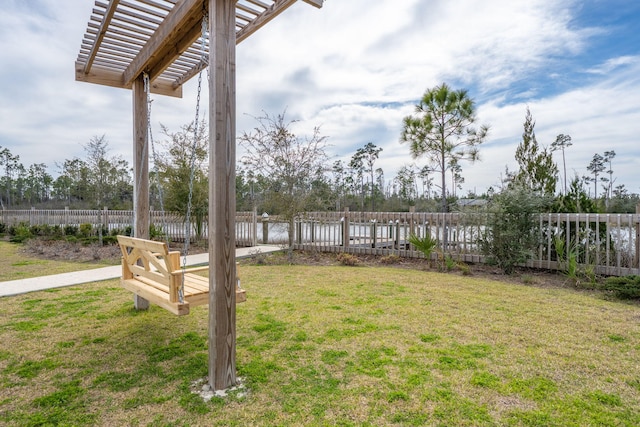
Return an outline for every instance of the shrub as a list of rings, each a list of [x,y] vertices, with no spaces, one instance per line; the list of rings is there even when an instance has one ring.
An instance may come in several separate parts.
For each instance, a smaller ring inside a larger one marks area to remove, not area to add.
[[[605,292],[614,294],[617,298],[626,299],[636,299],[640,298],[640,276],[634,275],[618,277],[608,277],[600,287],[601,290]]]
[[[4,223],[0,223],[0,235],[4,234],[5,232],[6,234],[6,225]]]
[[[469,265],[463,262],[461,262],[457,264],[458,269],[461,271],[462,275],[467,276],[473,275],[472,274],[471,269]]]
[[[29,239],[33,237],[30,227],[25,223],[21,223],[16,226],[9,226],[10,241],[14,243],[22,243]]]
[[[338,262],[342,265],[347,266],[355,266],[359,265],[359,259],[355,256],[351,254],[347,253],[339,253],[337,257]]]
[[[382,256],[379,261],[383,264],[395,264],[399,263],[401,259],[398,255],[394,254],[389,254],[391,255]]]
[[[81,237],[88,238],[92,233],[93,228],[92,224],[88,223],[82,223],[79,228],[79,232]]]
[[[103,236],[103,245],[108,245],[117,244],[117,236],[113,235],[109,235],[107,236]]]
[[[50,236],[52,233],[51,227],[47,224],[44,224],[40,225],[34,225],[30,227],[30,231],[32,235],[37,236],[43,237],[44,236]]]
[[[53,225],[55,226],[51,227],[51,236],[57,238],[59,238],[63,236],[64,235],[64,231],[62,227],[59,225]]]
[[[411,234],[408,239],[409,243],[411,243],[416,249],[424,254],[426,259],[430,260],[432,254],[437,246],[437,240],[432,237],[428,232],[424,237],[419,237],[415,234]]]
[[[74,225],[68,225],[64,226],[64,235],[67,236],[76,236],[78,233],[78,227]]]
[[[449,253],[444,258],[444,265],[447,271],[450,271],[457,267],[458,264]]]
[[[539,194],[528,189],[514,185],[494,196],[489,205],[487,224],[484,235],[478,240],[482,252],[487,258],[488,262],[498,266],[507,274],[511,274],[516,266],[524,263],[531,258],[539,242],[539,229],[536,214],[544,209],[549,201]]]
[[[165,235],[163,231],[162,226],[156,226],[155,224],[151,223],[149,227],[149,233],[150,239],[154,240],[163,239]]]

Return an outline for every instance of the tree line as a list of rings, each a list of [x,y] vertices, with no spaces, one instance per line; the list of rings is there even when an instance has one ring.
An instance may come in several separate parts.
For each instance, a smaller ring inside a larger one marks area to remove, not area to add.
[[[582,176],[567,177],[566,159],[574,142],[570,135],[560,134],[550,146],[539,145],[535,135],[535,121],[528,107],[523,125],[523,134],[514,154],[518,167],[516,171],[504,170],[499,188],[491,188],[484,194],[460,194],[464,180],[463,167],[465,163],[479,161],[480,148],[490,130],[488,124],[477,125],[475,104],[466,90],[455,90],[444,84],[426,90],[416,105],[414,113],[404,118],[399,144],[408,146],[411,159],[390,177],[376,164],[384,150],[372,141],[364,143],[347,161],[330,159],[327,153],[328,141],[317,126],[308,136],[297,135],[292,129],[296,121],[287,119],[286,112],[255,117],[256,127],[237,136],[244,154],[238,161],[236,177],[236,198],[238,211],[253,210],[291,217],[305,211],[341,210],[406,211],[412,206],[421,211],[454,211],[461,199],[490,199],[496,194],[517,186],[552,201],[545,209],[560,212],[633,212],[640,197],[618,183],[614,173],[615,150],[595,153]],[[111,154],[105,135],[92,137],[84,146],[85,157],[65,160],[57,166],[59,175],[54,179],[43,162],[24,167],[19,156],[0,146],[0,207],[6,209],[31,208],[90,208],[131,209],[133,197],[132,169],[127,161]],[[158,152],[152,152],[151,185],[151,204],[156,209],[183,212],[190,196],[195,217],[202,218],[207,212],[208,161],[206,125],[203,121],[195,130],[193,122],[173,132],[163,126]],[[562,170],[553,158],[554,151],[562,154]]]

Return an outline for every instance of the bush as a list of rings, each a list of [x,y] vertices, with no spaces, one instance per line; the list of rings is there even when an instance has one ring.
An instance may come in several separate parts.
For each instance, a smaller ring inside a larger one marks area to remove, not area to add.
[[[391,264],[395,264],[400,263],[401,259],[398,255],[394,254],[389,254],[391,255],[382,256],[379,260],[381,264],[387,264],[385,265]]]
[[[80,236],[86,238],[90,237],[92,233],[93,228],[92,224],[86,223],[80,225],[79,230]]]
[[[499,266],[507,274],[511,274],[516,266],[524,263],[531,258],[539,243],[539,227],[536,214],[542,211],[550,202],[539,194],[525,188],[515,185],[494,196],[489,205],[488,211],[489,215],[485,232],[479,240],[481,251],[486,256],[489,263]]]
[[[34,225],[30,227],[30,231],[32,235],[41,237],[45,236],[49,236],[53,233],[50,226],[46,224],[41,224],[43,225]]]
[[[163,226],[156,226],[156,225],[152,223],[149,227],[149,235],[151,240],[159,240],[165,237],[162,227]]]
[[[29,226],[25,223],[21,223],[16,226],[9,226],[10,241],[14,243],[22,243],[30,238],[34,237]]]
[[[59,225],[53,225],[55,226],[51,227],[51,236],[55,238],[59,238],[63,236],[64,235],[64,231],[62,227]]]
[[[64,226],[64,235],[67,236],[77,236],[78,232],[78,227],[74,225],[68,225]]]
[[[0,223],[0,235],[2,235],[6,233],[7,229],[6,225],[4,223]]]
[[[640,276],[630,275],[631,276],[617,277],[608,277],[600,287],[601,290],[605,292],[614,294],[617,298],[626,299],[636,299],[640,298]]]
[[[338,262],[342,265],[347,266],[356,266],[360,264],[359,259],[355,256],[351,254],[347,253],[339,253],[337,257]]]
[[[108,245],[117,244],[117,236],[113,235],[109,235],[107,236],[103,236],[103,245]]]
[[[411,234],[408,239],[409,243],[411,243],[416,249],[424,254],[426,259],[430,261],[431,255],[435,250],[438,242],[427,232],[424,237],[419,237],[415,234]]]

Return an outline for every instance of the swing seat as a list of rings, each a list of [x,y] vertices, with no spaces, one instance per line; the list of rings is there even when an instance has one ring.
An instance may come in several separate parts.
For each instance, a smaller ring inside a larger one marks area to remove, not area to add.
[[[209,279],[193,273],[209,270],[208,266],[185,269],[180,267],[180,251],[169,251],[166,243],[124,236],[116,236],[122,253],[122,274],[121,283],[124,288],[145,299],[177,315],[188,315],[191,307],[209,304]],[[236,303],[246,302],[246,292],[238,286],[235,293]],[[183,284],[184,277],[183,298],[180,302],[179,292]]]

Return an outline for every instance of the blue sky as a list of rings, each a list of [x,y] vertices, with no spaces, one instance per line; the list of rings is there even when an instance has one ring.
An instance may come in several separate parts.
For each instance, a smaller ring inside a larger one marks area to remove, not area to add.
[[[474,164],[463,163],[463,194],[498,186],[505,168],[516,169],[515,150],[520,140],[527,105],[536,121],[536,135],[540,145],[550,145],[560,133],[572,135],[573,145],[566,151],[568,176],[588,174],[586,168],[594,154],[614,150],[617,154],[613,162],[615,185],[624,184],[630,193],[640,192],[640,2],[629,0],[458,0],[454,1],[432,0],[327,0],[320,11],[300,1],[237,47],[237,132],[256,126],[253,116],[286,112],[289,118],[299,120],[295,129],[301,136],[317,125],[329,139],[331,160],[348,160],[357,149],[370,141],[383,149],[376,166],[383,168],[389,181],[404,164],[412,163],[407,146],[398,143],[403,117],[410,113],[425,90],[445,82],[455,89],[467,88],[477,107],[479,123],[491,125],[490,135],[480,149],[481,161]],[[45,162],[54,176],[63,160],[83,156],[83,145],[93,136],[105,134],[113,153],[131,159],[132,132],[130,91],[74,82],[74,64],[94,0],[4,0],[0,20],[0,146],[9,148],[26,165]],[[155,138],[160,139],[160,122],[174,130],[194,119],[196,86],[194,79],[185,86],[183,99],[154,96],[152,119]],[[561,154],[555,153],[556,162],[561,165]]]

